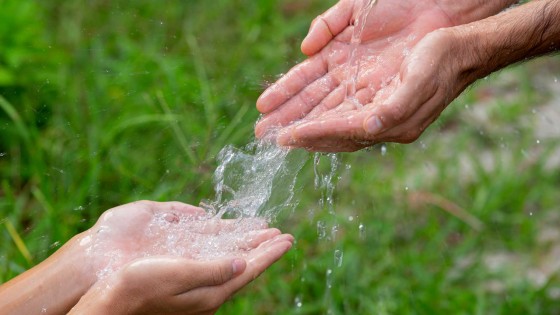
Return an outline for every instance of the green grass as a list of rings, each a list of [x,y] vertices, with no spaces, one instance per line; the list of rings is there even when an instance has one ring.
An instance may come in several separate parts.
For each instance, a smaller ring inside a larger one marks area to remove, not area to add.
[[[6,281],[46,258],[71,236],[91,226],[101,212],[113,206],[138,199],[177,200],[193,203],[212,197],[212,177],[217,152],[226,144],[241,146],[251,141],[257,113],[253,104],[265,85],[304,57],[297,50],[311,19],[334,2],[317,0],[225,1],[113,1],[32,1],[0,0],[0,201],[0,282]],[[294,212],[283,212],[276,225],[297,237],[294,250],[221,309],[220,314],[553,314],[560,312],[560,282],[555,271],[547,272],[542,283],[533,282],[535,271],[546,269],[559,242],[541,240],[544,230],[552,231],[560,225],[559,165],[547,166],[559,149],[559,139],[535,137],[540,106],[558,97],[558,85],[551,81],[560,68],[559,58],[550,58],[495,74],[465,93],[419,141],[408,146],[388,144],[386,156],[375,150],[343,155],[335,196],[335,216],[319,204],[321,192],[313,189],[313,168],[309,162],[298,177],[300,203]],[[330,231],[337,227],[335,237],[318,238],[318,220]],[[343,251],[342,266],[335,266],[334,250]],[[321,168],[326,172],[329,160],[323,158]],[[475,218],[464,220],[464,212]],[[554,122],[544,128],[555,130]]]

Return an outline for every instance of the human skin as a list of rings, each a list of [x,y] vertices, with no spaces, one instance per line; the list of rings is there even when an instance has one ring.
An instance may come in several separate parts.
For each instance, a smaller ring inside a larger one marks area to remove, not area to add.
[[[205,212],[200,208],[177,202],[160,203],[147,201],[141,201],[117,207],[106,211],[92,228],[74,237],[48,259],[23,274],[0,286],[0,309],[3,314],[66,314],[80,299],[80,304],[73,310],[73,314],[175,314],[211,314],[230,296],[261,273],[289,249],[294,239],[289,235],[281,235],[279,230],[266,228],[266,224],[255,224],[254,230],[248,231],[237,239],[240,250],[229,257],[208,261],[196,261],[188,257],[156,256],[139,258],[139,248],[150,248],[154,239],[145,238],[145,230],[155,216],[160,216],[172,224],[180,217],[202,216]],[[203,236],[206,232],[210,236],[230,228],[231,222],[224,220],[215,220],[208,224],[198,225],[196,232]],[[99,271],[110,265],[115,272],[98,281]],[[115,263],[110,256],[100,254],[108,252],[119,252],[119,258]],[[188,249],[190,244],[179,244]]]
[[[539,0],[496,14],[516,1],[443,1],[439,2],[423,1],[424,5],[432,2],[432,8],[416,12],[410,18],[411,9],[403,11],[401,20],[407,20],[411,22],[391,37],[391,43],[374,50],[365,49],[357,84],[357,98],[363,106],[359,108],[345,100],[345,90],[339,87],[345,79],[343,71],[345,59],[334,65],[329,65],[334,47],[343,43],[349,49],[347,32],[353,27],[339,21],[348,21],[348,9],[342,10],[344,0],[315,20],[301,48],[304,52],[313,54],[310,58],[294,68],[262,94],[257,103],[257,108],[265,114],[254,130],[258,138],[274,127],[281,126],[276,142],[282,145],[305,148],[314,151],[354,151],[376,143],[388,141],[406,143],[414,141],[439,115],[443,109],[471,83],[510,64],[557,49],[558,35],[554,21],[558,4],[550,0]],[[321,80],[328,83],[338,72],[343,72],[331,87],[315,83]],[[362,48],[377,41],[364,32]],[[370,18],[384,19],[379,6],[370,14]],[[381,59],[372,59],[371,54],[378,55]],[[355,17],[355,11],[351,12],[350,21]],[[408,40],[413,33],[417,40]],[[397,3],[404,5],[409,2],[404,0]],[[335,37],[329,40],[331,32]],[[538,36],[541,32],[547,36]]]

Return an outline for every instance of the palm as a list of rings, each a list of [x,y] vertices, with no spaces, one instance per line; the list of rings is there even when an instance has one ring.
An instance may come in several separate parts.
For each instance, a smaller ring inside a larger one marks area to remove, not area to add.
[[[387,96],[379,91],[398,76],[404,59],[415,44],[431,31],[452,24],[446,15],[434,1],[413,1],[380,1],[369,15],[358,46],[349,45],[354,29],[350,22],[358,18],[360,6],[351,6],[348,14],[341,12],[348,9],[348,1],[342,1],[334,8],[337,18],[347,15],[348,19],[345,27],[335,30],[340,32],[322,48],[321,44],[326,40],[320,35],[321,29],[319,23],[328,24],[329,12],[325,13],[325,18],[316,20],[302,46],[303,50],[309,53],[321,48],[319,52],[295,67],[277,82],[264,92],[257,103],[258,109],[266,115],[256,126],[256,135],[262,137],[270,128],[290,126],[281,130],[279,142],[284,145],[298,146],[320,151],[332,151],[355,150],[368,144],[358,144],[353,138],[351,143],[342,145],[340,138],[314,137],[312,144],[308,141],[300,141],[296,126],[301,123],[323,123],[331,117],[338,117],[342,112],[359,114],[369,108],[362,106]],[[355,88],[354,103],[359,102],[359,106],[345,101],[348,92],[355,78]],[[349,64],[351,53],[355,47],[354,62]],[[328,27],[330,33],[333,27]],[[353,136],[346,134],[346,138]]]
[[[206,213],[200,208],[176,202],[159,203],[142,201],[117,207],[107,211],[85,237],[83,241],[84,245],[89,246],[87,251],[94,261],[94,268],[103,274],[112,272],[129,262],[141,257],[154,256],[170,256],[190,258],[204,258],[209,259],[227,256],[243,256],[246,250],[250,250],[261,242],[280,233],[275,229],[266,229],[266,224],[260,220],[252,220],[247,224],[240,226],[228,220],[210,219],[200,218]],[[204,247],[207,244],[213,244],[211,248]]]

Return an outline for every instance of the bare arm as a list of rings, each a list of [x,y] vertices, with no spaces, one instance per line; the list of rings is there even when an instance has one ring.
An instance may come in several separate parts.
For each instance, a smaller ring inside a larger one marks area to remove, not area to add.
[[[468,1],[446,0],[438,0],[437,3],[444,11],[448,13],[449,18],[452,20],[454,25],[460,25],[480,20],[498,13],[506,8],[519,2],[519,0],[472,0]]]
[[[481,21],[467,25],[456,27],[452,29],[457,39],[465,43],[475,43],[466,48],[470,55],[470,64],[463,65],[466,71],[471,71],[479,78],[512,64],[556,51],[560,48],[560,2],[555,0],[537,0]]]
[[[69,311],[96,280],[95,275],[87,269],[87,265],[84,260],[85,256],[79,245],[80,237],[79,234],[46,260],[23,274],[0,286],[0,309],[3,314],[64,314]]]

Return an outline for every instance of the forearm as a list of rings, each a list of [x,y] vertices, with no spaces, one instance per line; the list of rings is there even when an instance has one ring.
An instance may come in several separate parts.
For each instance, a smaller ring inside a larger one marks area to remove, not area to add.
[[[493,72],[518,62],[556,51],[560,50],[560,0],[537,0],[480,21],[450,29],[454,34],[457,43],[462,46],[463,58],[457,58],[462,64],[463,74],[472,76],[474,80],[484,77]]]
[[[87,266],[79,241],[80,237],[76,236],[50,257],[38,265],[23,274],[0,286],[0,308],[3,314],[65,314],[79,299],[85,293],[95,280]]]
[[[454,25],[460,25],[483,19],[496,14],[513,5],[514,4],[519,2],[519,0],[469,0],[465,1],[449,0],[435,0],[438,4],[448,15]]]

